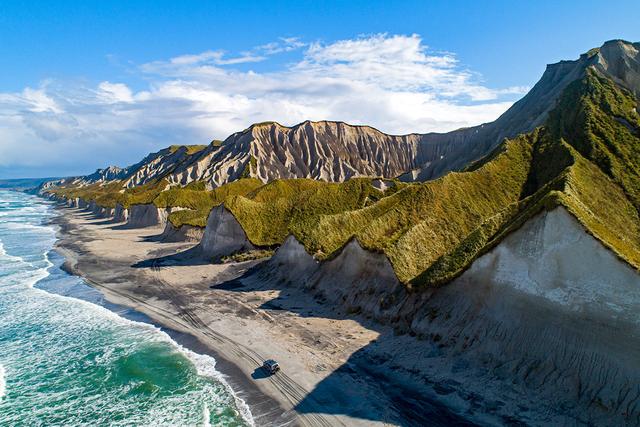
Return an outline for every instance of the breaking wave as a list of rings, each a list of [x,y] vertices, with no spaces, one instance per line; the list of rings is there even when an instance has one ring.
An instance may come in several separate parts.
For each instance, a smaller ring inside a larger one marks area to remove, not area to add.
[[[104,307],[74,296],[92,292],[80,278],[69,275],[60,269],[63,260],[59,255],[49,256],[55,240],[55,228],[47,224],[54,214],[49,207],[33,197],[18,193],[0,192],[0,312],[0,340],[3,344],[0,353],[0,425],[31,425],[35,424],[94,425],[254,425],[251,412],[245,402],[232,391],[222,374],[216,370],[216,362],[212,357],[195,353],[179,345],[168,335],[153,325],[124,318]],[[7,397],[6,371],[11,372],[11,388],[21,392]]]

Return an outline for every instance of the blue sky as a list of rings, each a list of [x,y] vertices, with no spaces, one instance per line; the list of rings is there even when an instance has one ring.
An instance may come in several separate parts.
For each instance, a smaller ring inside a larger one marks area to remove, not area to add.
[[[173,143],[204,143],[213,138],[222,138],[257,121],[272,119],[289,125],[305,119],[331,119],[370,124],[390,133],[442,131],[493,120],[538,80],[546,64],[575,57],[613,37],[640,42],[640,2],[551,1],[450,1],[346,2],[312,1],[233,2],[157,1],[88,1],[30,2],[3,0],[0,4],[0,52],[3,61],[0,76],[0,177],[44,176],[87,173],[99,166],[132,163],[148,152]]]

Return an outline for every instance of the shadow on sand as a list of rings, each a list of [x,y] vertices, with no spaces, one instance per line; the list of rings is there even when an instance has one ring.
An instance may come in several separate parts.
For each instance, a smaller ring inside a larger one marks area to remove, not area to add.
[[[385,347],[385,341],[397,340],[398,336],[389,328],[360,316],[353,315],[329,306],[321,296],[315,296],[277,280],[266,280],[262,275],[265,262],[252,266],[239,278],[212,285],[210,289],[238,292],[265,291],[279,290],[279,296],[263,303],[258,309],[268,311],[272,318],[283,312],[294,313],[301,317],[319,317],[339,320],[348,319],[355,320],[369,328],[380,332],[379,338],[352,354],[344,364],[332,372],[309,393],[302,397],[294,408],[300,414],[317,413],[343,415],[360,419],[409,426],[469,426],[475,424],[458,415],[437,400],[437,396],[450,394],[454,390],[434,384],[425,385],[429,380],[394,365],[392,361],[382,356],[384,352],[370,350]],[[433,343],[406,336],[414,348],[424,346],[424,353],[433,351]],[[284,382],[292,372],[287,372],[287,366],[282,366],[282,371],[274,375],[275,383]],[[259,366],[252,374],[253,379],[263,379],[269,376]],[[290,297],[295,293],[295,298]]]

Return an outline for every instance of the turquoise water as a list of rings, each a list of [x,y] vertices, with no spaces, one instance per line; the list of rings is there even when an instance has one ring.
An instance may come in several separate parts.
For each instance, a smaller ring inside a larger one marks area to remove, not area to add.
[[[192,353],[176,344],[168,335],[151,325],[126,319],[101,306],[85,300],[67,296],[90,291],[80,278],[69,275],[58,268],[63,261],[51,250],[55,241],[55,228],[47,223],[54,215],[51,205],[39,198],[16,192],[0,191],[0,426],[75,426],[88,425],[133,426],[196,426],[211,425],[236,426],[252,424],[250,412],[242,400],[236,397],[216,370],[214,358]]]

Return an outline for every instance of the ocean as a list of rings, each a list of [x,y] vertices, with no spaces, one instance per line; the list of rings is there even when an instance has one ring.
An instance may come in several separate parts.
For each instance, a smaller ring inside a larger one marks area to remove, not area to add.
[[[209,425],[232,426],[253,425],[250,410],[242,400],[235,395],[215,367],[215,360],[209,356],[196,354],[182,347],[163,331],[149,323],[126,318],[109,309],[99,293],[84,283],[83,279],[66,273],[60,268],[64,260],[53,249],[56,238],[56,227],[49,222],[56,214],[50,202],[24,193],[0,190],[0,426],[205,426]]]

